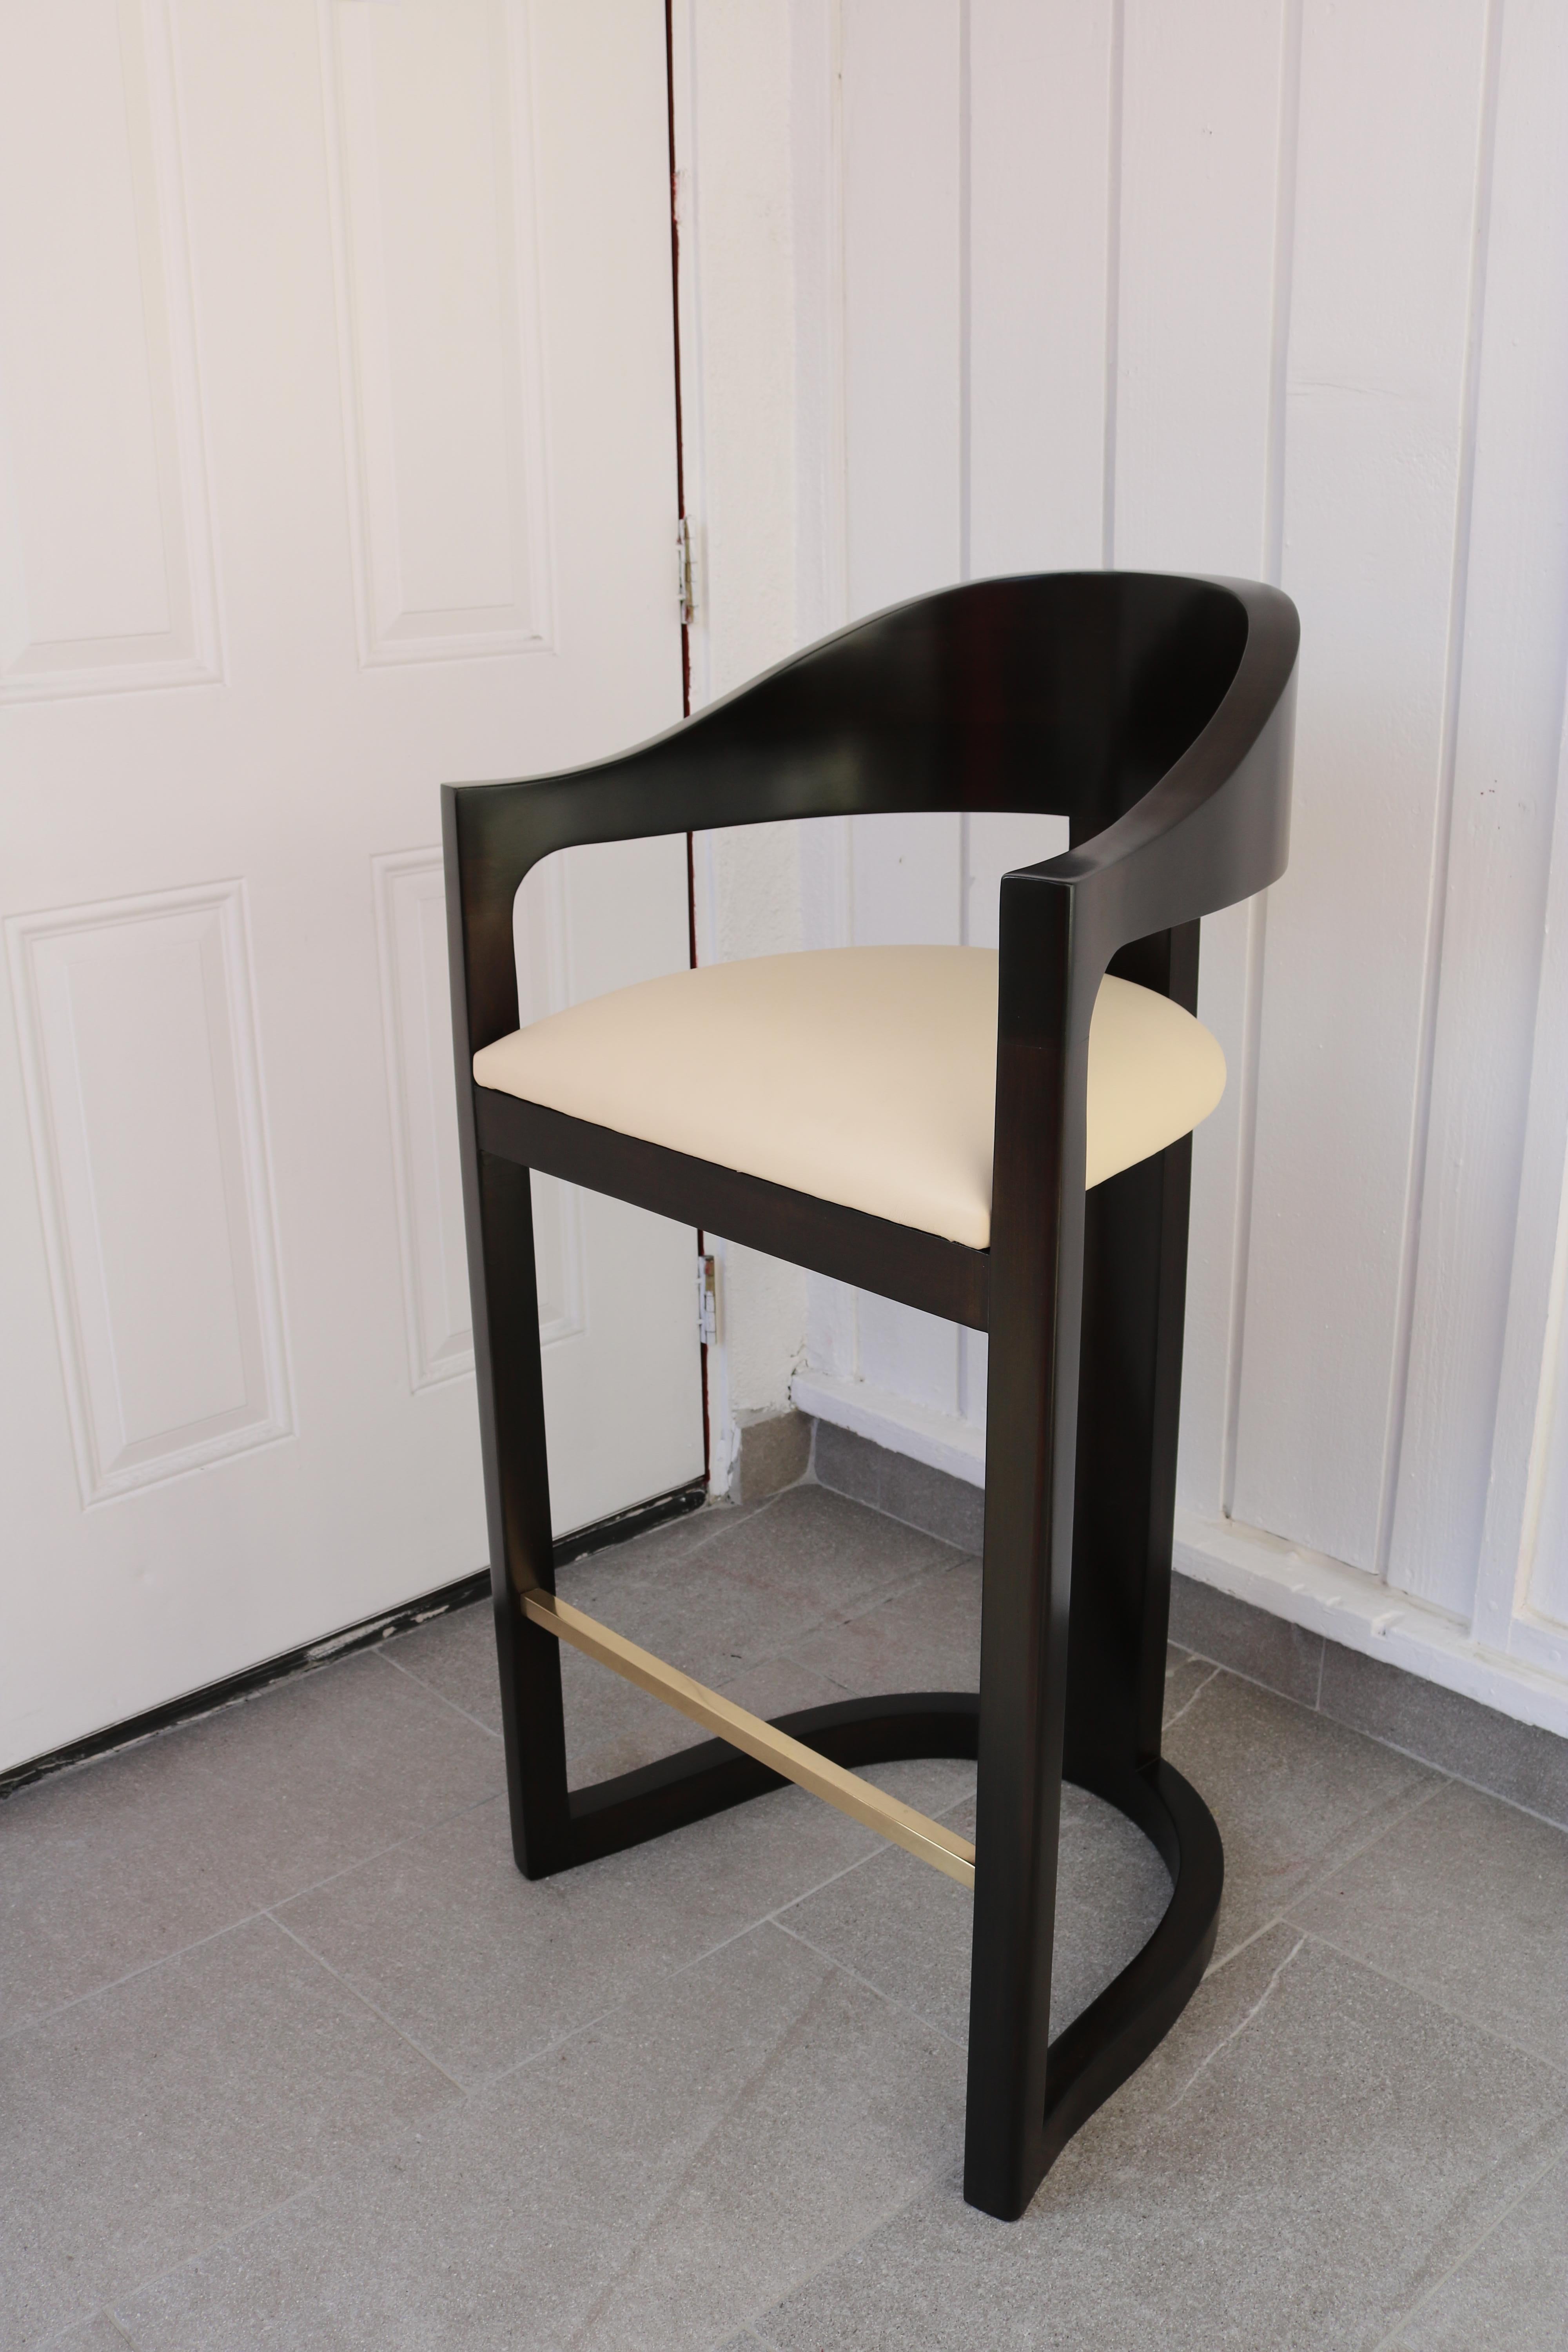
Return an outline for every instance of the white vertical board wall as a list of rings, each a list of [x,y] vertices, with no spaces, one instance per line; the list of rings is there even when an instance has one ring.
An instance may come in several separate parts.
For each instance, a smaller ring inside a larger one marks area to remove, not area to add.
[[[1197,1572],[1524,1715],[1568,1729],[1568,1423],[1563,1213],[1568,1056],[1542,958],[1568,641],[1568,165],[1557,131],[1568,74],[1568,24],[1548,0],[1197,1],[1176,18],[1152,0],[845,0],[800,11],[796,159],[833,173],[826,226],[797,251],[798,331],[837,362],[805,383],[802,572],[843,587],[824,625],[968,575],[1100,564],[1271,577],[1296,597],[1304,626],[1292,865],[1270,898],[1205,925],[1201,1005],[1230,1063],[1226,1103],[1197,1137],[1181,1473],[1183,1559]],[[928,818],[826,828],[803,861],[807,941],[994,939],[999,873],[1056,845],[1050,826]],[[978,1477],[983,1458],[984,1344],[903,1309],[816,1283],[803,1399]]]

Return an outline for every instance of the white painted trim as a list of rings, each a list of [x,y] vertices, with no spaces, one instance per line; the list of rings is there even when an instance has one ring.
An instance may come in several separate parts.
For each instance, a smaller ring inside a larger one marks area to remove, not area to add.
[[[853,1432],[876,1444],[981,1487],[984,1482],[984,1432],[959,1419],[922,1406],[868,1382],[809,1370],[795,1376],[790,1395],[796,1409]]]
[[[1184,1574],[1312,1632],[1488,1706],[1518,1720],[1568,1737],[1568,1682],[1482,1646],[1457,1619],[1391,1588],[1368,1573],[1238,1523],[1208,1520],[1178,1509],[1174,1564]]]
[[[1177,1510],[1174,1563],[1183,1573],[1274,1615],[1486,1705],[1517,1720],[1568,1737],[1568,1681],[1487,1648],[1447,1614],[1392,1589],[1372,1575],[1250,1527]],[[864,1381],[812,1370],[795,1376],[790,1393],[796,1409],[978,1486],[984,1483],[984,1433]]]

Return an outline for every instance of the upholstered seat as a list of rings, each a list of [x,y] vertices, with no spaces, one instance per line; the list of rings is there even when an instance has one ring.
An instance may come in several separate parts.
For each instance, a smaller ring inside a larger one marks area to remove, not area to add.
[[[990,1240],[998,961],[994,950],[957,947],[887,947],[834,950],[741,961],[672,974],[605,995],[514,1031],[473,1056],[476,1083],[637,1138],[982,1250]],[[1087,1181],[1091,1187],[1187,1134],[1218,1104],[1226,1081],[1225,1055],[1210,1033],[1170,998],[1109,976],[1101,983],[1092,1017],[1089,1072]]]

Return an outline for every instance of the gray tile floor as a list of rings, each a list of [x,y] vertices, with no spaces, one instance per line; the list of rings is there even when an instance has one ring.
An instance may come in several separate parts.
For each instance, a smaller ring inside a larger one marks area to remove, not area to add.
[[[1215,1967],[1165,2044],[1068,2147],[1023,2221],[1008,2229],[966,2209],[959,2196],[969,1899],[944,1879],[794,1790],[545,1885],[524,1884],[510,1862],[488,1613],[473,1608],[17,1796],[0,1810],[0,2347],[192,2352],[464,2347],[998,2352],[1381,2347],[1387,2352],[1562,2352],[1568,2340],[1568,1835],[1184,1652],[1170,1657],[1167,1750],[1214,1806],[1227,1846],[1227,1887]],[[568,1597],[764,1713],[859,1690],[973,1682],[979,1571],[973,1559],[813,1485],[748,1511],[712,1510],[569,1570]],[[1163,1872],[1119,1816],[1074,1795],[1065,1831],[1056,2005],[1070,2016],[1140,1943],[1165,1897]],[[682,1743],[687,1726],[571,1653],[565,1655],[574,1777],[592,1780]],[[938,1761],[878,1774],[910,1801],[963,1824],[973,1769]]]

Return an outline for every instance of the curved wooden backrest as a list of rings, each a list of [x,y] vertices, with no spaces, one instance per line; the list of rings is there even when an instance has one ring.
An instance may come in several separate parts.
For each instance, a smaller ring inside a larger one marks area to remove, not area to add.
[[[471,1053],[518,1024],[510,922],[517,887],[537,860],[564,845],[795,817],[939,810],[991,810],[1066,814],[1073,845],[1065,857],[1029,872],[1070,885],[1107,940],[1104,950],[1252,894],[1283,870],[1288,832],[1290,695],[1299,629],[1289,599],[1258,583],[1092,572],[974,583],[921,598],[844,629],[648,744],[593,766],[532,781],[444,788],[455,999],[466,1008],[458,1050]]]

